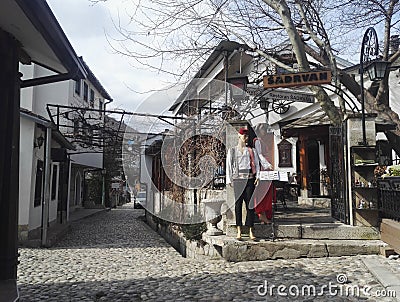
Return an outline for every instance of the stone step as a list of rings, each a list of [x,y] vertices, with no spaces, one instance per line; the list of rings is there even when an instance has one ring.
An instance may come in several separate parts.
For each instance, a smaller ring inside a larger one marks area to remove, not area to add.
[[[351,226],[340,223],[326,223],[304,224],[279,224],[275,223],[275,238],[282,238],[305,239],[319,239],[342,240],[380,240],[380,233],[378,229],[373,227],[355,226]],[[269,239],[272,238],[273,231],[271,225],[255,224],[254,229],[255,236],[259,238]],[[235,238],[236,236],[237,229],[235,225],[228,225],[226,229],[226,236]],[[248,235],[248,227],[242,226],[242,232]]]
[[[324,240],[302,239],[277,239],[273,241],[264,239],[257,241],[253,241],[245,237],[240,241],[230,236],[223,235],[219,236],[210,236],[203,233],[203,240],[220,252],[222,257],[228,261],[236,262],[245,261],[256,261],[275,259],[287,259],[328,257],[349,256],[358,255],[379,254],[382,247],[388,246],[382,240]]]

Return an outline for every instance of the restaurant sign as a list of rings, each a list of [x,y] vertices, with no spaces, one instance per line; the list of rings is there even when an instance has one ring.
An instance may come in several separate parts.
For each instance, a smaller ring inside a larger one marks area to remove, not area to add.
[[[331,82],[332,76],[331,71],[314,71],[312,72],[306,72],[290,74],[272,75],[266,76],[265,75],[263,79],[264,89],[274,88],[281,87],[287,87],[302,86],[311,85],[326,84]]]
[[[301,92],[295,91],[281,90],[277,89],[272,91],[265,94],[265,98],[275,100],[283,100],[293,102],[297,102],[314,103],[315,99],[313,94],[311,93]]]

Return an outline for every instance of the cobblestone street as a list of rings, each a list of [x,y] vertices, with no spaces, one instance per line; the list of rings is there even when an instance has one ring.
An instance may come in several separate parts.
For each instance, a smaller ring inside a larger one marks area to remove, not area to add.
[[[373,256],[261,261],[233,263],[222,260],[196,260],[184,258],[144,223],[140,217],[145,212],[133,208],[132,203],[122,207],[75,222],[70,233],[54,247],[49,249],[20,249],[20,264],[18,268],[18,279],[21,301],[328,301],[392,301],[391,298],[375,297],[383,288],[368,270],[362,261],[362,257],[379,257]],[[370,298],[360,292],[360,297],[351,294],[346,298],[346,290],[350,287],[362,289],[366,286],[370,287]],[[317,295],[323,291],[324,295],[316,296],[301,292],[305,285],[315,286]],[[281,296],[276,288],[280,285],[285,285],[286,289],[281,288]],[[340,285],[337,280],[337,275],[341,282],[347,278],[347,283]],[[329,283],[335,286],[330,289],[333,296],[330,298]],[[293,297],[298,289],[299,297]]]

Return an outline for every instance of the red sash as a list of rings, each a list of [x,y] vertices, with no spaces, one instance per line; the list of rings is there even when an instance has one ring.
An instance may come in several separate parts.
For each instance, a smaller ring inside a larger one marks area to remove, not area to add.
[[[256,169],[254,157],[254,153],[252,148],[248,147],[248,149],[250,156],[250,163],[251,169],[253,174],[256,174]]]

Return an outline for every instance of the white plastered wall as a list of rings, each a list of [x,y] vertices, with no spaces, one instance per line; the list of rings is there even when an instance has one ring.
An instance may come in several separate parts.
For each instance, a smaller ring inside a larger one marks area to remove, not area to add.
[[[20,124],[20,150],[19,173],[19,225],[29,225],[30,217],[30,212],[31,204],[33,207],[33,192],[32,179],[34,179],[34,161],[34,152],[33,148],[35,128],[35,123],[25,118],[21,117]]]

